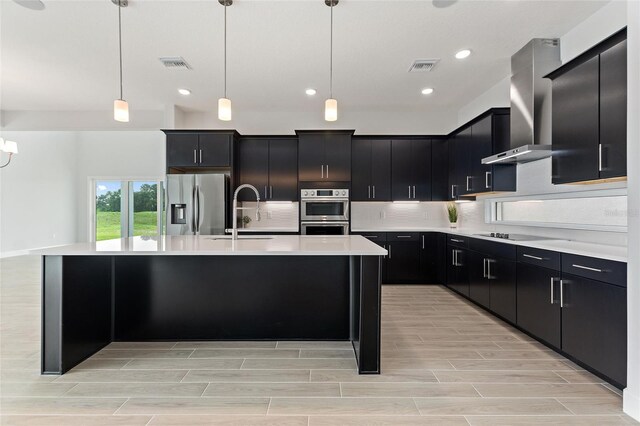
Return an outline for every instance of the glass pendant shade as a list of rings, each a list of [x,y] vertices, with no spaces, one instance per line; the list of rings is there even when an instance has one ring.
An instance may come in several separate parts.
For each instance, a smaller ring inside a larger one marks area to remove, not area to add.
[[[336,121],[338,116],[338,107],[337,100],[335,99],[330,98],[325,101],[325,121]]]
[[[18,154],[18,149],[17,144],[16,142],[7,140],[6,142],[5,140],[2,149],[4,152],[12,154]]]
[[[114,120],[121,122],[129,122],[129,113],[128,102],[122,99],[114,100]]]
[[[226,98],[220,98],[218,101],[218,116],[219,120],[226,121],[231,121],[232,117],[231,100]]]

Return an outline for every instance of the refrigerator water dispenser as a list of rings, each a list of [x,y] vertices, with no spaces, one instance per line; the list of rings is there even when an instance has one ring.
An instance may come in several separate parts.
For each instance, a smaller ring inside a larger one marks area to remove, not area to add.
[[[187,204],[171,204],[171,224],[186,224],[186,212]]]

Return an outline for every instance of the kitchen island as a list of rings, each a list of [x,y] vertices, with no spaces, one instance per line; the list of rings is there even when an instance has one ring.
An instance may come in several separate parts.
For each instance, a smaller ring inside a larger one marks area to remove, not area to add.
[[[261,236],[240,236],[236,241],[224,236],[184,236],[134,237],[57,247],[33,252],[42,256],[42,374],[63,374],[113,341],[250,340],[343,340],[352,342],[360,373],[380,374],[380,258],[387,254],[386,250],[360,236]]]

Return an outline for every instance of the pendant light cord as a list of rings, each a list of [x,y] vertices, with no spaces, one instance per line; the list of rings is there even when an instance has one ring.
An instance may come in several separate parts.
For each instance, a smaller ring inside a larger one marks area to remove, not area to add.
[[[225,1],[224,10],[224,98],[227,98],[227,5]]]
[[[120,100],[123,100],[123,76],[122,78],[123,73],[122,68],[123,68],[122,63],[122,47],[121,24],[121,11],[122,7],[120,2],[118,2],[118,21],[119,43],[119,56],[120,78]]]
[[[331,9],[331,21],[330,19],[331,24],[330,35],[330,98],[333,99],[333,91],[332,93],[333,85],[333,9],[334,5],[332,1],[330,9]]]

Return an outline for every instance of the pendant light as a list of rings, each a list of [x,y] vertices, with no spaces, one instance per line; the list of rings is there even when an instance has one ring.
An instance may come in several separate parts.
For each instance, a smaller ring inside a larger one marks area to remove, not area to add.
[[[333,7],[338,4],[338,0],[325,0],[325,4],[330,7],[331,11],[330,45],[330,98],[325,101],[325,121],[333,122],[337,120],[338,113],[338,109],[337,100],[333,98]]]
[[[119,51],[119,70],[120,92],[120,98],[114,101],[114,120],[121,122],[129,122],[129,113],[128,102],[123,99],[123,89],[122,66],[122,47],[121,14],[121,9],[128,6],[128,0],[111,0],[118,8],[118,29]]]
[[[232,119],[231,100],[227,98],[227,7],[233,5],[233,0],[219,0],[219,3],[224,6],[224,96],[218,99],[218,116],[219,120],[224,121],[229,121]]]

